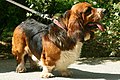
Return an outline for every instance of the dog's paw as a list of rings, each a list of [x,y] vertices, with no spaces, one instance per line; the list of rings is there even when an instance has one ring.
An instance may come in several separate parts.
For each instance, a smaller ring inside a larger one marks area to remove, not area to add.
[[[42,78],[51,78],[55,76],[51,73],[48,73],[42,72],[40,76]]]
[[[26,68],[23,64],[19,64],[16,69],[17,74],[18,73],[21,73],[26,72]]]
[[[72,71],[67,70],[65,71],[61,71],[61,75],[64,77],[71,77],[73,73]]]

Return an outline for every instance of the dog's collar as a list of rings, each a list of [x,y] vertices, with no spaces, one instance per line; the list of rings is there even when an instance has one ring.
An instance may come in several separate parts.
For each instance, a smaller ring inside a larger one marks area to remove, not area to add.
[[[66,31],[66,30],[57,19],[53,19],[53,23],[60,27],[61,28]]]

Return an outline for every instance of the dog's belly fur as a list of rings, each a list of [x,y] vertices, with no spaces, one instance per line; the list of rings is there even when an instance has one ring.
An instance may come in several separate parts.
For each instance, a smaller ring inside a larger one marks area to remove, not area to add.
[[[65,51],[61,51],[60,59],[56,62],[56,66],[55,69],[60,70],[65,70],[70,64],[74,63],[74,60],[75,62],[78,58],[79,56],[80,58],[80,55],[83,43],[81,42],[77,42],[77,43],[73,50]]]

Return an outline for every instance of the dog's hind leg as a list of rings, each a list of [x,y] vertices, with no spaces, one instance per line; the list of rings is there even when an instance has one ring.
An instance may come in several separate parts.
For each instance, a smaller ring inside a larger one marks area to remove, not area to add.
[[[20,73],[23,72],[25,72],[26,71],[25,64],[26,61],[24,60],[26,60],[25,57],[25,56],[27,53],[25,50],[26,45],[25,36],[25,35],[21,27],[19,26],[15,29],[12,39],[12,53],[16,58],[18,66],[17,65],[16,72]]]
[[[16,72],[21,73],[21,72],[25,72],[26,71],[25,64],[25,63],[27,59],[25,59],[25,57],[27,53],[24,51],[25,52],[21,52],[18,50],[14,51],[16,50],[12,50],[12,52],[16,58],[17,61],[17,65]],[[13,48],[12,47],[12,49],[13,49]]]
[[[26,72],[25,61],[26,63],[25,58],[26,53],[25,53],[20,57],[21,59],[20,63],[18,63],[18,65],[16,69],[16,72],[19,73]]]

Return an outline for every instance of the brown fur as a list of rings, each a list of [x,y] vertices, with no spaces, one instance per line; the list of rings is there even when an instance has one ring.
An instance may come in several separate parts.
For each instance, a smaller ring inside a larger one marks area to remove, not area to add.
[[[58,26],[53,23],[49,25],[45,25],[34,20],[28,20],[24,22],[16,28],[13,35],[12,44],[12,51],[13,55],[15,55],[18,62],[18,65],[16,69],[17,72],[24,72],[25,70],[25,66],[24,68],[25,63],[24,60],[25,62],[24,56],[27,55],[31,57],[31,59],[34,55],[35,59],[34,60],[35,62],[43,67],[43,71],[42,72],[41,77],[47,77],[47,78],[52,76],[54,75],[50,72],[60,64],[56,62],[58,62],[62,62],[61,58],[63,54],[68,55],[65,60],[67,60],[67,57],[70,57],[70,59],[75,58],[71,56],[71,52],[72,52],[77,49],[78,43],[81,48],[82,46],[82,42],[83,42],[92,38],[94,33],[93,29],[90,28],[89,23],[90,22],[96,23],[97,22],[103,18],[103,12],[101,9],[100,13],[98,13],[97,8],[93,8],[90,3],[82,2],[84,3],[79,3],[75,5],[69,10],[67,11],[58,19],[60,24],[61,24],[64,29],[64,30]],[[67,67],[68,65],[65,66],[65,67],[60,67],[59,70],[61,72],[62,76],[67,76],[72,75],[70,74],[72,73],[68,72]],[[94,29],[96,28],[96,25],[93,25]],[[75,52],[76,54],[74,55],[78,55],[79,53]],[[60,63],[62,65],[60,66],[64,66],[65,65],[63,65]],[[63,63],[65,63],[64,60]],[[79,52],[79,50],[77,51]],[[64,55],[63,57],[65,57]]]

